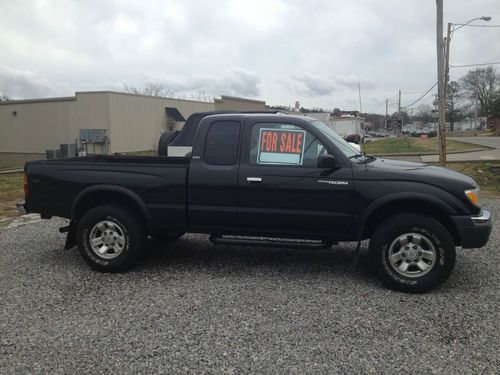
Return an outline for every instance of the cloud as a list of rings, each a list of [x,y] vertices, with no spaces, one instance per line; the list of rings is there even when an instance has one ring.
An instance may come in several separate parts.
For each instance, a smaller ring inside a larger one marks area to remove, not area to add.
[[[303,85],[298,87],[298,91],[305,95],[313,97],[316,96],[323,96],[331,94],[335,89],[336,83],[331,77],[327,76],[316,75],[309,73],[304,73],[293,76],[292,75],[292,79],[298,82]]]
[[[57,84],[44,77],[40,76],[29,70],[20,70],[5,66],[0,65],[0,95],[5,95],[12,99],[33,98],[56,96],[64,92],[71,95],[71,90],[66,84],[62,83]]]
[[[161,83],[169,90],[177,94],[193,94],[203,92],[211,96],[217,96],[223,94],[241,96],[257,97],[260,93],[259,85],[261,81],[257,74],[251,71],[241,68],[235,67],[225,72],[219,76],[209,75],[194,75],[183,77],[171,77],[151,76],[145,81]]]
[[[255,97],[260,94],[259,86],[260,82],[258,75],[251,71],[240,68],[235,68],[230,72],[229,76],[224,80],[228,85],[229,90],[234,93],[240,95],[247,96],[246,95]]]
[[[125,84],[139,87],[146,79],[164,84],[179,93],[189,92],[197,94],[202,91],[211,96],[225,94],[260,98],[271,104],[292,105],[297,100],[306,107],[347,108],[358,102],[357,83],[361,84],[362,98],[375,98],[362,107],[375,106],[402,91],[425,91],[436,81],[435,2],[418,0],[360,0],[347,2],[339,0],[316,0],[312,3],[301,0],[221,0],[216,3],[200,0],[148,0],[147,5],[131,0],[111,1],[88,0],[51,2],[2,1],[0,15],[0,52],[2,68],[1,92],[21,98],[68,95],[78,90],[99,90],[120,89]],[[500,28],[464,28],[457,31],[452,42],[451,62],[456,65],[489,61],[500,48]],[[500,19],[498,0],[457,0],[445,2],[445,22],[463,22],[477,15],[489,15],[495,20]],[[451,79],[455,81],[468,71],[464,68],[451,70]],[[419,97],[404,95],[401,102],[408,103]]]
[[[371,80],[353,74],[342,76],[326,75],[322,75],[310,73],[303,73],[292,76],[292,79],[300,84],[296,87],[297,91],[310,97],[318,97],[330,95],[335,91],[340,89],[341,90],[347,88],[357,90],[357,86],[359,82],[365,89],[371,89],[375,87]]]

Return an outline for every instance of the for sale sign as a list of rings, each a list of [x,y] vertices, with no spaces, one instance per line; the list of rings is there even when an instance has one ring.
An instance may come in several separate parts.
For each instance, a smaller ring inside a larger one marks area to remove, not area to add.
[[[260,164],[273,164],[296,165],[302,165],[303,161],[303,148],[305,137],[305,131],[301,130],[276,129],[260,128],[258,157],[257,162]]]

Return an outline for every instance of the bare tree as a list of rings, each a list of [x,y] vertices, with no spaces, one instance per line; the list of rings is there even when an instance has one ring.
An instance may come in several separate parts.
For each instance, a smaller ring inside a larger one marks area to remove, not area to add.
[[[10,98],[3,94],[0,96],[0,101],[9,101],[10,99]]]
[[[159,83],[155,83],[151,82],[141,87],[137,87],[126,85],[124,85],[124,91],[128,93],[150,96],[161,97],[166,97],[171,94],[171,90]]]
[[[432,112],[433,108],[431,105],[427,104],[420,104],[416,109],[416,118],[424,123],[433,122],[435,118],[435,117]]]
[[[468,98],[474,101],[477,100],[480,105],[481,114],[486,114],[491,106],[493,101],[495,98],[500,85],[500,78],[493,67],[490,66],[486,68],[480,68],[468,72],[461,80],[461,85]]]

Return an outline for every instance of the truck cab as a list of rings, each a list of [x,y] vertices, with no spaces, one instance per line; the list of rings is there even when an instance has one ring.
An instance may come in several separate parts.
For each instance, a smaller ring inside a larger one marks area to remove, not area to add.
[[[355,211],[355,198],[352,167],[349,157],[359,154],[323,123],[315,120],[309,122],[299,117],[272,115],[254,115],[223,115],[209,116],[201,122],[193,147],[188,179],[189,213],[190,224],[195,230],[212,231],[243,231],[257,234],[302,236],[306,237],[340,239],[351,238]]]

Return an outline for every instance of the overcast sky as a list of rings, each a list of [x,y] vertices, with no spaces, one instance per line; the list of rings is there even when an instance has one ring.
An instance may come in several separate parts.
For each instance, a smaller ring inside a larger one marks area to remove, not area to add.
[[[398,89],[402,90],[402,105],[409,104],[436,82],[435,0],[365,0],[343,1],[331,0],[173,1],[159,0],[137,1],[22,1],[0,0],[0,93],[13,98],[32,98],[73,95],[75,91],[96,90],[121,90],[124,85],[140,86],[148,82],[160,82],[178,95],[196,96],[200,92],[217,96],[223,94],[262,99],[269,104],[293,105],[297,99],[304,107],[359,109],[357,83],[361,85],[363,111],[384,112],[384,98],[390,98],[393,111]],[[457,31],[452,40],[451,63],[455,65],[500,61],[500,28],[467,27]],[[490,25],[500,24],[500,0],[445,0],[445,22],[464,22],[478,16],[491,16]],[[467,68],[452,69],[451,79],[457,79],[467,72]]]

